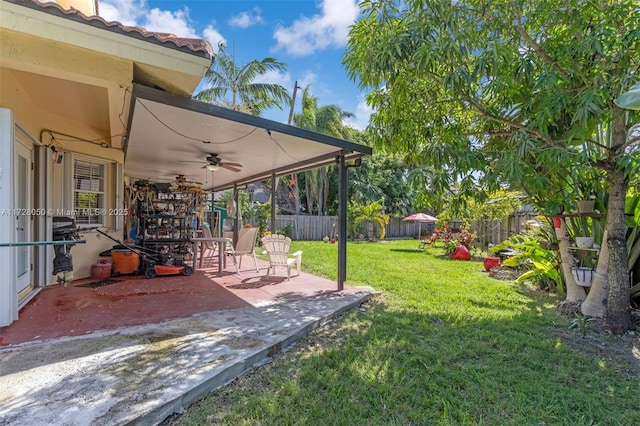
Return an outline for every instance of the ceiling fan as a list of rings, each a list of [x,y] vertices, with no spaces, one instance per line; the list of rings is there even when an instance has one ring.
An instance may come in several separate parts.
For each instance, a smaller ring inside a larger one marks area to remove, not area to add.
[[[202,185],[202,183],[192,180],[188,180],[188,179],[185,175],[181,174],[178,174],[175,178],[176,183],[179,184],[193,184]]]
[[[224,168],[231,171],[237,172],[241,172],[242,165],[238,163],[230,162],[226,162],[219,158],[218,154],[210,153],[206,158],[208,164],[202,167],[215,171],[213,168],[217,167]]]
[[[214,153],[210,153],[206,158],[206,164],[201,167],[211,171],[216,171],[222,168],[235,172],[240,172],[243,166],[239,163],[229,162],[224,161],[220,158],[218,154]],[[203,163],[202,161],[183,161],[186,162],[192,162]]]

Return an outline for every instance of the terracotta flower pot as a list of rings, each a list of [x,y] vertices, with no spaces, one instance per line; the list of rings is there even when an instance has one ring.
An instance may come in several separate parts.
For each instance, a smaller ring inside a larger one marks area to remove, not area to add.
[[[500,258],[498,257],[486,257],[483,262],[485,270],[489,271],[494,267],[500,264]]]

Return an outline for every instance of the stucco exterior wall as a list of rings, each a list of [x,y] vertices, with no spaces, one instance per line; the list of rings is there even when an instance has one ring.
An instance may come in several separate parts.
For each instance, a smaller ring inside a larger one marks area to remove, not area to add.
[[[68,159],[62,163],[53,165],[51,174],[47,178],[47,190],[50,194],[50,205],[36,207],[56,210],[71,209],[69,194],[72,184],[72,174],[68,169],[73,166],[70,158],[75,155],[85,155],[90,159],[106,161],[109,166],[106,181],[105,207],[108,211],[122,207],[122,200],[114,198],[125,191],[121,188],[115,188],[116,182],[123,182],[122,174],[124,159],[122,148],[122,137],[126,128],[126,117],[117,116],[128,107],[127,89],[133,78],[133,65],[123,60],[118,60],[58,43],[51,40],[42,40],[10,32],[3,32],[0,47],[0,106],[11,109],[15,120],[31,137],[45,145],[51,145],[51,138],[48,130],[59,133],[56,137],[56,147]],[[89,277],[91,265],[99,259],[98,254],[115,244],[94,232],[81,235],[88,243],[72,248],[75,278]],[[113,228],[118,222],[115,217],[107,217],[106,222],[108,228]],[[52,262],[54,251],[49,247],[46,262]],[[111,147],[107,148],[88,141],[102,141]],[[114,234],[120,240],[121,226]],[[56,277],[50,277],[53,284]]]

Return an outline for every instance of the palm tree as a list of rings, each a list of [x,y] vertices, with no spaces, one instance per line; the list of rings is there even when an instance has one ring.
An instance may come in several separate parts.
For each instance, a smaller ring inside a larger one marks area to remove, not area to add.
[[[380,240],[383,240],[385,236],[385,225],[389,223],[389,215],[384,213],[382,200],[381,200],[356,208],[355,216],[355,224],[356,226],[364,222],[368,223],[367,231],[369,240],[374,239],[373,224],[377,225],[379,230]]]
[[[327,105],[319,107],[317,97],[313,96],[310,91],[310,85],[306,85],[302,95],[302,112],[294,115],[293,121],[296,126],[309,130],[339,138],[343,138],[350,130],[342,123],[345,118],[353,117],[354,114],[344,111],[336,105]],[[308,213],[312,213],[314,205],[317,206],[317,214],[320,215],[326,214],[329,195],[329,180],[326,167],[322,167],[318,169],[305,172],[305,182]]]
[[[210,86],[196,94],[193,98],[206,102],[221,105],[236,110],[259,116],[266,110],[272,108],[282,108],[291,104],[291,98],[286,88],[278,84],[268,83],[258,83],[254,82],[259,76],[269,71],[275,71],[282,72],[286,71],[286,64],[270,57],[259,60],[254,60],[241,66],[235,63],[234,57],[226,52],[224,44],[220,44],[218,53],[213,64],[206,72],[204,77]]]

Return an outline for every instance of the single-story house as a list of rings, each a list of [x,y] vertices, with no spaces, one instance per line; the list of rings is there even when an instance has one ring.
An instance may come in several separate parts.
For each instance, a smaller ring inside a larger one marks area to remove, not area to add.
[[[33,0],[0,0],[0,153],[0,269],[5,277],[0,281],[0,327],[18,319],[18,311],[43,287],[55,282],[53,237],[54,217],[73,217],[77,225],[88,230],[81,235],[84,243],[71,247],[75,278],[88,277],[100,253],[112,247],[113,241],[92,230],[97,227],[120,239],[127,232],[129,208],[128,190],[136,181],[173,182],[180,176],[187,176],[214,190],[237,189],[262,180],[336,162],[346,186],[347,161],[372,153],[370,148],[193,100],[191,96],[215,57],[210,44],[202,39],[187,39],[103,20],[98,14],[97,0],[59,0],[50,3]],[[339,287],[346,277],[346,244],[340,254]],[[237,167],[219,168],[206,158],[213,157]],[[342,217],[346,217],[346,189],[344,193]]]

